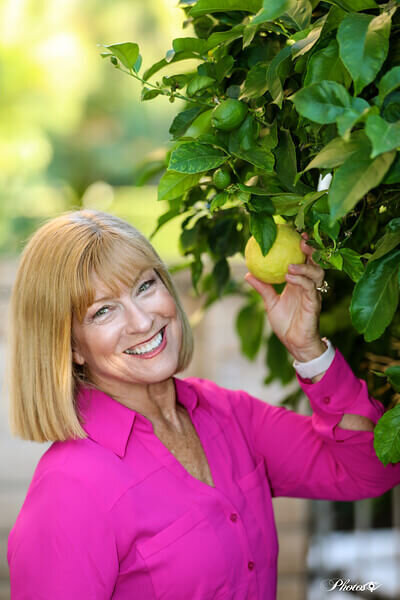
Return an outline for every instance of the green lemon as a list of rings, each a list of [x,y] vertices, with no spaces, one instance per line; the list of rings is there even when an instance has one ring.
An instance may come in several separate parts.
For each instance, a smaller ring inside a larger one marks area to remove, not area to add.
[[[243,121],[248,111],[248,105],[238,100],[229,97],[213,109],[212,124],[217,129],[225,131],[230,131],[238,127]]]
[[[225,189],[231,182],[231,178],[230,173],[226,169],[220,168],[214,172],[213,177],[213,182],[215,186],[219,189]]]
[[[285,277],[287,273],[289,264],[301,264],[305,262],[306,258],[300,247],[301,237],[297,231],[280,216],[273,216],[274,220],[277,225],[277,235],[275,241],[266,256],[263,256],[259,245],[253,236],[249,238],[245,248],[245,259],[248,270],[256,277],[263,282],[273,284],[286,282]]]

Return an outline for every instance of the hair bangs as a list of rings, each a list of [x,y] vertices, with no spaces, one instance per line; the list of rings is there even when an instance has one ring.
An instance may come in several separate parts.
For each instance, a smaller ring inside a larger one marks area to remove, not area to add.
[[[82,322],[88,308],[93,304],[96,293],[94,276],[103,284],[106,292],[115,297],[120,295],[123,287],[131,288],[136,278],[141,271],[150,268],[160,268],[162,264],[158,256],[143,250],[142,245],[135,240],[121,236],[102,234],[100,239],[97,235],[83,256],[78,268],[75,292],[72,299],[73,310],[80,322]]]

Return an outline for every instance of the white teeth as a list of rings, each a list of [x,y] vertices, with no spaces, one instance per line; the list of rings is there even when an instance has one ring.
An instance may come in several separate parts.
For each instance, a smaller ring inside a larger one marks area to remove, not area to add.
[[[139,346],[134,350],[128,350],[124,351],[124,353],[129,354],[143,354],[155,349],[156,348],[161,344],[163,337],[161,332],[159,332],[153,339],[151,342],[146,343]]]

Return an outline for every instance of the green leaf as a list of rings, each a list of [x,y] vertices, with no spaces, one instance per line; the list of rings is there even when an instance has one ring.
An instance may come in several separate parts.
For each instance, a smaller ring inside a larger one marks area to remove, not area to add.
[[[209,170],[217,167],[223,164],[227,161],[228,157],[224,152],[210,145],[193,142],[182,143],[182,144],[172,152],[168,168],[181,173],[197,173]]]
[[[187,92],[188,96],[192,96],[198,92],[207,88],[211,86],[215,81],[215,79],[211,77],[199,75],[197,75],[192,78],[187,86]]]
[[[275,212],[275,208],[273,203],[271,199],[265,196],[254,195],[250,198],[249,203],[249,208],[251,212],[260,212],[265,213],[272,216]]]
[[[269,196],[270,194],[267,189],[262,188],[255,186],[249,186],[242,184],[238,184],[238,188],[242,191],[253,195],[264,196]]]
[[[361,256],[355,251],[349,248],[343,248],[339,250],[339,252],[343,259],[343,269],[352,280],[357,283],[362,276],[364,272],[364,266],[361,260]]]
[[[215,263],[212,273],[216,283],[217,293],[220,297],[224,289],[229,280],[230,276],[230,268],[227,259],[223,257]]]
[[[246,26],[243,33],[243,46],[242,44],[243,49],[244,49],[249,46],[252,42],[256,33],[257,33],[258,28],[256,24],[252,23],[253,24],[246,25]]]
[[[385,97],[400,86],[400,66],[395,66],[387,72],[385,74],[381,79],[378,84],[378,89],[379,93],[377,98],[377,102],[380,107]]]
[[[195,291],[198,295],[199,292],[197,287],[201,277],[203,270],[203,265],[200,254],[196,253],[195,256],[195,260],[190,264],[191,268],[192,284]]]
[[[133,70],[137,73],[138,73],[140,69],[142,64],[142,60],[143,60],[141,55],[139,54],[137,59],[133,67]]]
[[[263,212],[250,212],[250,229],[251,233],[259,244],[263,256],[266,255],[272,246],[276,238],[277,232],[277,227],[271,215]]]
[[[312,6],[309,0],[296,0],[289,9],[283,17],[284,21],[289,23],[290,27],[295,27],[299,32],[309,26],[312,14]]]
[[[400,405],[397,405],[390,410],[386,411],[377,423],[374,429],[374,449],[379,459],[385,466],[389,463],[398,463],[400,460]]]
[[[257,167],[264,170],[264,171],[272,173],[274,168],[274,162],[275,162],[273,154],[269,151],[258,145],[253,145],[247,151],[242,150],[234,151],[233,154],[239,158],[247,161]]]
[[[229,138],[229,152],[237,157],[242,159],[250,163],[266,172],[273,172],[274,164],[275,160],[272,152],[259,145],[255,144],[246,150],[243,150],[240,145],[240,135],[238,130],[231,132]]]
[[[337,170],[334,175],[329,189],[328,198],[332,222],[346,215],[365,194],[371,189],[379,185],[394,159],[395,155],[394,151],[383,154],[374,159],[370,159],[370,147],[369,144],[348,158]]]
[[[163,68],[173,63],[184,60],[189,59],[199,59],[199,57],[196,53],[190,52],[181,52],[179,53],[175,53],[170,60],[165,59],[167,58],[162,59],[154,64],[148,69],[143,73],[143,79],[147,81],[149,78]]]
[[[375,8],[378,6],[374,0],[325,0],[330,4],[332,4],[348,12],[356,12],[373,8]]]
[[[400,366],[391,366],[387,368],[386,368],[384,372],[385,374],[388,378],[390,383],[394,388],[397,392],[400,392]]]
[[[397,153],[396,157],[390,168],[387,173],[382,183],[387,184],[400,183],[400,153]]]
[[[202,107],[197,107],[197,106],[183,111],[176,115],[170,127],[169,132],[173,137],[175,139],[176,139],[182,136],[200,113],[204,110]]]
[[[221,81],[230,74],[232,69],[234,65],[234,58],[230,55],[226,55],[216,63],[215,68],[217,80],[220,82]]]
[[[246,11],[254,14],[258,12],[261,6],[261,0],[246,0],[245,4],[242,0],[198,0],[194,7],[190,10],[189,15],[192,17],[196,17],[217,12],[238,11]]]
[[[279,143],[274,152],[276,159],[276,165],[275,169],[279,179],[283,184],[286,189],[293,192],[294,182],[297,172],[296,150],[289,130],[281,129],[279,133]]]
[[[366,85],[372,82],[381,68],[388,52],[391,21],[391,15],[387,12],[383,12],[376,17],[364,14],[348,14],[339,25],[337,37],[339,44],[340,56],[345,66],[353,78],[356,96],[360,93]]]
[[[248,72],[245,80],[241,86],[241,90],[240,99],[246,98],[247,99],[258,98],[264,95],[268,88],[267,78],[267,73],[268,65],[261,63],[253,66]]]
[[[227,202],[229,198],[229,194],[226,192],[220,192],[214,196],[210,204],[210,208],[209,209],[211,213],[212,213],[219,208],[220,208]]]
[[[296,4],[296,0],[264,0],[262,10],[253,18],[252,23],[255,24],[259,24],[263,23],[267,21],[272,21],[277,19],[291,8]]]
[[[138,58],[139,54],[139,48],[138,44],[130,42],[124,42],[108,45],[102,46],[111,51],[113,55],[117,57],[125,67],[129,69],[133,69]]]
[[[241,351],[248,359],[253,360],[259,351],[262,339],[265,317],[265,313],[259,304],[254,302],[243,307],[237,315],[235,326],[240,339]]]
[[[206,54],[207,50],[207,45],[205,40],[200,39],[196,38],[185,37],[183,38],[177,38],[173,40],[173,49],[176,53],[181,52],[193,52],[201,54]]]
[[[351,107],[351,98],[346,89],[341,85],[333,81],[323,81],[301,89],[293,95],[288,98],[293,101],[298,113],[314,122],[323,124],[334,123],[336,120],[346,109]]]
[[[397,249],[377,260],[368,263],[363,275],[354,288],[350,310],[353,325],[359,332],[364,334],[365,341],[369,342],[379,338],[392,320],[397,308],[399,297],[399,286],[397,278],[400,259],[400,249]]]
[[[207,41],[207,50],[210,50],[221,44],[226,45],[239,38],[242,37],[244,30],[244,25],[238,25],[233,28],[226,31],[219,31],[211,34]]]
[[[371,257],[369,258],[369,262],[373,261],[379,258],[388,253],[400,244],[400,218],[394,218],[387,224],[385,232],[383,236],[377,241],[375,250]]]
[[[199,174],[193,174],[184,173],[168,170],[161,178],[158,187],[158,200],[170,200],[181,196],[189,189],[195,186],[199,182],[201,175]]]
[[[326,47],[314,53],[310,58],[307,67],[306,75],[304,81],[304,87],[308,86],[314,83],[319,83],[325,80],[331,80],[343,85],[348,88],[351,82],[351,79],[340,58],[338,46],[336,39],[333,39]]]
[[[338,131],[340,135],[346,139],[348,139],[350,135],[351,131],[355,124],[361,120],[367,113],[371,108],[367,101],[362,98],[354,97],[356,98],[351,97],[351,107],[345,110],[342,114],[337,117],[337,121]]]
[[[325,168],[327,169],[334,168],[342,164],[356,152],[362,149],[366,139],[365,136],[353,135],[348,141],[338,137],[333,139],[324,147],[306,167],[305,171],[314,168],[320,169]]]
[[[389,123],[377,115],[369,115],[366,121],[365,131],[372,144],[372,150],[371,157],[373,158],[383,153],[394,149],[400,147],[400,122]]]
[[[147,101],[152,99],[158,96],[163,93],[161,89],[158,89],[143,87],[141,93],[141,101]]]
[[[291,46],[291,51],[293,58],[297,58],[305,54],[311,50],[313,46],[317,43],[319,39],[325,23],[327,18],[327,14],[321,18],[316,21],[311,28],[306,29],[305,31],[300,31],[291,38],[296,42]],[[312,7],[307,1],[307,6]],[[309,29],[311,30],[305,35],[304,35]]]
[[[257,137],[259,133],[259,127],[257,122],[252,114],[248,114],[243,122],[237,131],[240,149],[245,151],[250,150],[252,146],[254,146]]]
[[[283,88],[282,84],[288,75],[290,67],[291,57],[291,46],[285,46],[273,59],[269,65],[267,72],[267,80],[268,90],[272,97],[272,101],[281,108],[283,99]]]

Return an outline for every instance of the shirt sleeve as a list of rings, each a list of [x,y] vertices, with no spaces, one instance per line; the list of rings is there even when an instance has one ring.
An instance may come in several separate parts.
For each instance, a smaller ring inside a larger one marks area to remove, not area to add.
[[[7,556],[10,572],[11,600],[100,600],[110,600],[118,573],[118,559],[115,540],[107,515],[100,509],[96,500],[80,481],[59,471],[51,471],[42,476],[29,490],[23,506],[15,524],[9,535]]]
[[[320,381],[315,383],[296,375],[300,385],[309,399],[313,414],[309,416],[300,415],[284,407],[272,406],[240,390],[235,407],[238,418],[249,424],[248,435],[255,452],[263,456],[273,495],[280,496],[347,501],[379,496],[400,483],[400,463],[384,466],[377,457],[373,445],[373,432],[348,430],[336,427],[345,413],[367,416],[375,425],[384,412],[383,405],[369,395],[366,382],[356,377],[341,353],[336,349],[334,360]]]

